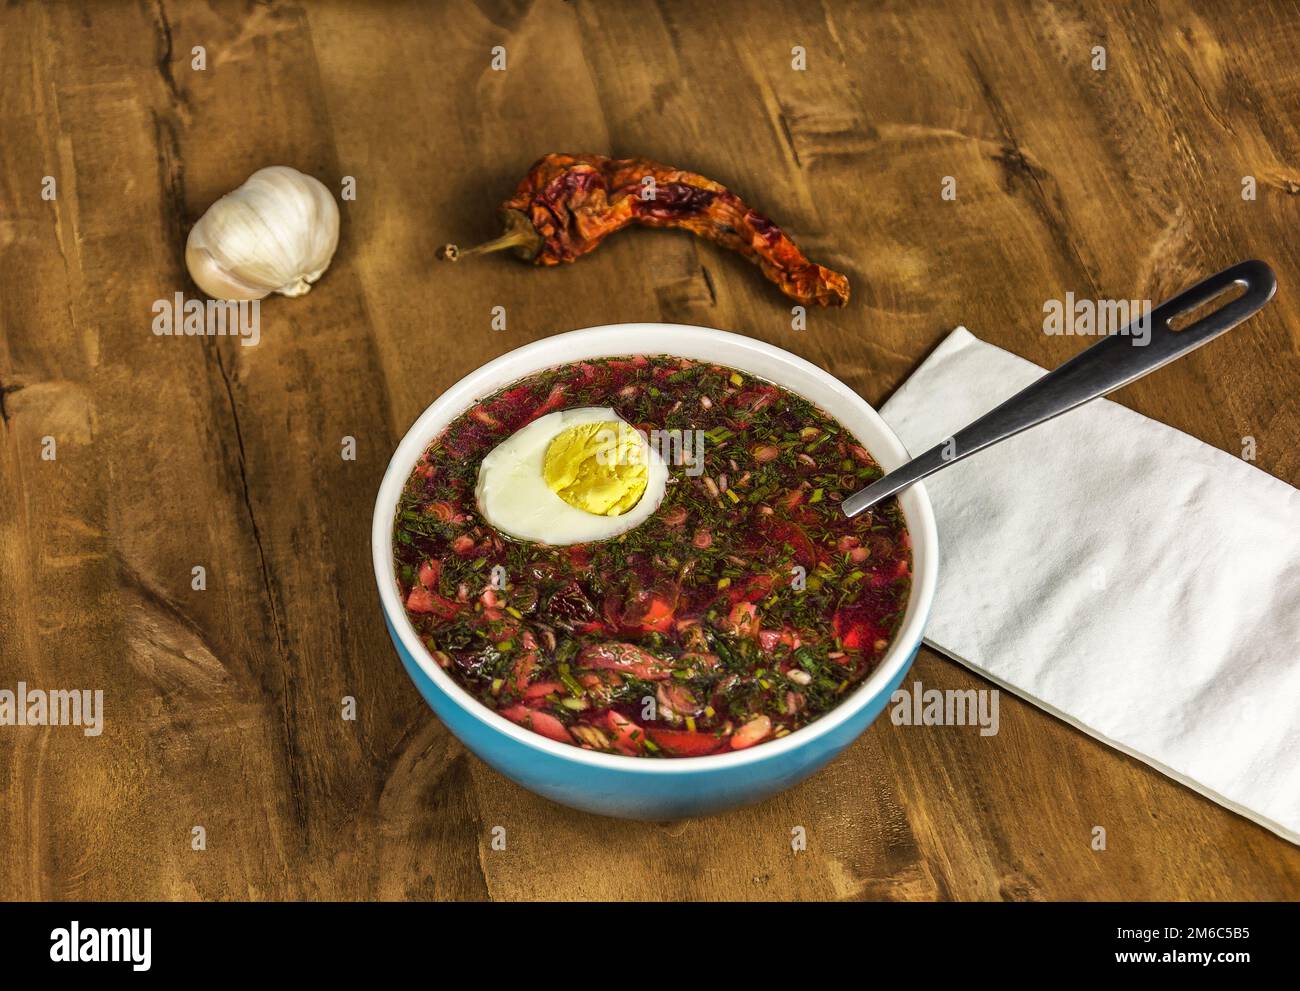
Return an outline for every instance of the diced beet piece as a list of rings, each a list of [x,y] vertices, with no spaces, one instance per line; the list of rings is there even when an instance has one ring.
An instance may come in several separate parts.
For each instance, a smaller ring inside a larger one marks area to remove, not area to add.
[[[524,700],[537,700],[551,694],[557,694],[566,690],[563,682],[553,681],[547,681],[529,685],[523,693]]]
[[[615,748],[626,754],[637,755],[642,753],[645,734],[642,728],[611,709],[607,715],[607,724],[613,736],[613,741]]]
[[[744,638],[756,636],[758,632],[760,623],[755,605],[750,602],[742,601],[733,606],[728,617],[728,623],[733,635]]]
[[[427,589],[431,590],[435,588],[437,584],[441,569],[441,562],[437,560],[428,560],[421,567],[418,574],[418,578],[420,585]]]
[[[623,607],[621,621],[621,626],[648,632],[667,632],[672,629],[676,595],[676,590],[672,589],[671,596],[642,590]]]
[[[578,661],[580,667],[622,671],[646,680],[659,680],[671,676],[674,668],[667,662],[632,644],[613,642],[586,646],[579,654]]]
[[[568,730],[560,720],[550,714],[532,709],[521,704],[500,710],[500,715],[539,734],[561,743],[572,743],[573,739]]]
[[[650,728],[645,731],[649,739],[663,750],[673,756],[700,756],[718,752],[724,746],[724,741],[710,734],[685,730],[677,730]]]
[[[411,613],[433,615],[444,620],[454,618],[463,607],[459,604],[443,597],[421,586],[417,586],[412,589],[407,598],[406,607]]]

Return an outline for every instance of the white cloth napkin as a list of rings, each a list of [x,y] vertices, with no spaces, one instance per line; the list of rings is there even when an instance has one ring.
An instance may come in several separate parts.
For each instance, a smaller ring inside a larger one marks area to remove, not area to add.
[[[1107,400],[1098,400],[941,471],[924,482],[935,506],[940,542],[940,578],[926,640],[931,646],[1102,741],[1144,762],[1294,843],[1300,843],[1300,492],[1233,456]],[[1042,368],[956,329],[883,407],[882,414],[914,455],[927,450],[1043,374]]]

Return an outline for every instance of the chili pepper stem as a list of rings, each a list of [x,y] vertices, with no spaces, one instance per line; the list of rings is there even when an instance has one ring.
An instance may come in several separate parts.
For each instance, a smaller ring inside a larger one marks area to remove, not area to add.
[[[493,239],[463,250],[454,244],[447,244],[438,249],[436,256],[441,260],[454,262],[465,257],[513,249],[518,256],[526,260],[532,260],[541,249],[542,239],[533,226],[523,214],[515,210],[506,210],[502,212],[506,229],[504,233]]]
[[[500,236],[467,249],[461,250],[454,244],[448,244],[441,247],[438,252],[438,256],[441,260],[454,261],[474,255],[490,253],[509,249],[519,246],[523,246],[531,241],[525,233],[517,231]]]

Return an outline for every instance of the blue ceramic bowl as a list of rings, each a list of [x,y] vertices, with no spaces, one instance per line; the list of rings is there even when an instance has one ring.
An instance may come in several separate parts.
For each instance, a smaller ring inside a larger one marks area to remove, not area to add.
[[[400,599],[391,548],[396,507],[402,489],[419,456],[454,418],[478,400],[527,375],[571,361],[636,354],[667,354],[723,364],[778,384],[814,402],[853,433],[887,471],[909,459],[901,443],[870,406],[837,378],[795,355],[753,339],[706,328],[667,324],[627,324],[586,329],[550,337],[510,352],[467,375],[424,412],[398,446],[379,489],[372,528],[372,551],[380,598],[389,633],[409,675],[438,717],[470,750],[501,773],[537,794],[588,812],[628,818],[662,820],[712,814],[768,798],[810,776],[845,748],[879,715],[906,674],[919,647],[937,578],[937,538],[931,505],[922,485],[911,486],[900,498],[913,544],[913,586],[902,624],[878,668],[836,708],[788,736],[740,751],[703,757],[660,760],[599,753],[555,742],[516,725],[476,701],[435,663],[409,623]]]

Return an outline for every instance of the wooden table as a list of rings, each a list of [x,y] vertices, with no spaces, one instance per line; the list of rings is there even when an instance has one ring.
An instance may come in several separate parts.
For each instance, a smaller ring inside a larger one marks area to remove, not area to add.
[[[519,345],[571,328],[639,319],[702,323],[745,333],[804,354],[879,404],[955,324],[1042,364],[1055,365],[1083,343],[1039,332],[1044,300],[1063,296],[1159,298],[1230,262],[1259,255],[1275,265],[1283,291],[1249,327],[1117,395],[1122,403],[1237,455],[1253,436],[1261,470],[1300,482],[1296,285],[1300,285],[1300,11],[1291,3],[1239,12],[1219,3],[916,5],[680,3],[215,4],[9,5],[0,16],[0,388],[0,686],[103,688],[107,726],[97,739],[72,728],[0,728],[0,896],[8,898],[922,899],[1293,898],[1300,894],[1300,850],[1006,694],[999,735],[878,723],[825,771],[774,801],[718,818],[664,825],[611,821],[569,811],[525,792],[471,757],[429,712],[403,673],[382,626],[370,563],[369,524],[376,485],[399,436],[442,390],[481,363]],[[684,235],[643,231],[620,235],[576,266],[540,271],[499,256],[451,267],[433,262],[437,245],[494,234],[494,208],[538,155],[557,149],[655,157],[723,180],[791,230],[811,256],[851,274],[853,302],[792,332],[788,303],[742,261]],[[152,301],[195,290],[182,265],[186,230],[218,196],[274,162],[310,171],[336,190],[354,176],[335,263],[308,297],[264,304],[261,345],[152,334]],[[925,650],[914,672],[928,687],[984,687],[980,678]],[[792,852],[791,827],[805,827],[808,850]],[[506,307],[507,330],[490,329],[492,307]],[[1107,850],[1091,849],[1093,826],[1107,829]],[[343,697],[357,699],[357,720],[340,718]],[[41,460],[43,437],[56,438],[57,460]],[[507,50],[506,71],[489,68],[496,45]],[[341,458],[343,437],[356,438],[356,461]],[[792,47],[806,49],[806,71],[792,69]],[[193,567],[206,568],[207,590],[192,589]]]

